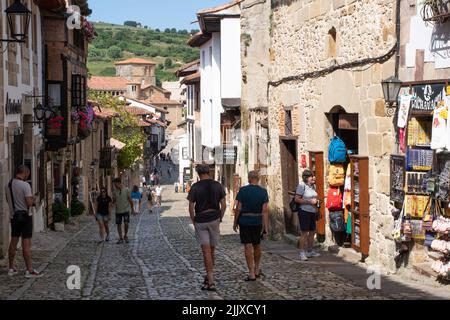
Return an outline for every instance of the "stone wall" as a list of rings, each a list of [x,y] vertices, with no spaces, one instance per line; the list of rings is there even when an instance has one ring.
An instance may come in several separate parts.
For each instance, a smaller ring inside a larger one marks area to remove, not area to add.
[[[381,264],[385,270],[395,271],[393,259],[395,244],[390,237],[393,226],[393,219],[390,213],[389,192],[389,156],[394,152],[395,142],[392,123],[393,119],[386,116],[381,84],[381,80],[394,74],[395,58],[393,57],[380,64],[368,64],[350,69],[321,74],[317,77],[300,81],[291,81],[269,89],[269,102],[270,148],[271,160],[269,185],[271,197],[275,202],[274,213],[272,217],[276,231],[280,231],[284,223],[283,209],[283,191],[281,177],[282,164],[280,158],[280,124],[283,108],[292,107],[293,117],[298,119],[294,126],[301,126],[293,131],[298,138],[298,151],[299,157],[311,151],[323,150],[327,158],[328,145],[333,133],[327,114],[336,106],[344,108],[346,113],[359,113],[359,155],[370,155],[370,168],[369,181],[370,185],[371,245],[369,263]],[[366,1],[339,0],[331,1],[320,1],[302,0],[274,6],[271,18],[270,79],[276,81],[286,77],[324,69],[336,65],[384,55],[392,49],[395,43],[395,2],[380,0]],[[335,30],[336,40],[333,46],[330,38],[331,30]],[[332,242],[328,231],[328,243]]]

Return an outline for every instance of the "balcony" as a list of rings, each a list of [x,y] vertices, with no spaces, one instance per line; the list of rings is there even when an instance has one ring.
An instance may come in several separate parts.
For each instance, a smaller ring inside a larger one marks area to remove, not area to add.
[[[105,147],[100,151],[100,155],[99,168],[102,169],[111,169],[113,165],[113,148],[111,147]]]

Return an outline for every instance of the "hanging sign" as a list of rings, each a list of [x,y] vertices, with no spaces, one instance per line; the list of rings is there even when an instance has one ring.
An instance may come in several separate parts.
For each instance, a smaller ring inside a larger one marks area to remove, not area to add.
[[[412,104],[412,110],[417,111],[433,111],[438,103],[444,99],[445,84],[428,84],[424,85],[412,86],[414,98]]]

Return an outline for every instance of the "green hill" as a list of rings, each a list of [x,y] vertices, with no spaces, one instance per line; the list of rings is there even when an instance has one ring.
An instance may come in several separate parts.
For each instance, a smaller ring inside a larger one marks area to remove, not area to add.
[[[89,49],[88,67],[91,75],[98,76],[114,76],[115,72],[114,61],[136,57],[153,60],[158,64],[156,73],[159,81],[173,81],[177,79],[173,72],[183,64],[191,62],[199,57],[198,50],[190,47],[187,44],[190,35],[186,30],[178,31],[175,29],[166,29],[164,31],[116,25],[104,23],[94,23],[98,36],[93,43],[90,44]]]

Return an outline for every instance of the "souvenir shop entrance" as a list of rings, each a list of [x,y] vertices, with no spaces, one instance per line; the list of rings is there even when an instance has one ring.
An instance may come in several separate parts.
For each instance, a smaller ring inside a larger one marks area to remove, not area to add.
[[[347,113],[343,107],[336,106],[326,115],[333,133],[333,137],[328,148],[328,158],[326,164],[324,188],[327,192],[326,208],[328,213],[328,219],[332,233],[333,239],[338,246],[351,247],[362,254],[362,261],[368,256],[370,241],[369,224],[370,226],[369,207],[368,172],[368,158],[358,156],[359,150],[359,113]],[[325,222],[319,221],[319,225]],[[319,191],[322,186],[318,186]]]
[[[450,276],[450,213],[449,206],[450,196],[450,121],[448,121],[448,108],[450,104],[450,88],[446,81],[438,82],[410,83],[402,89],[399,98],[400,102],[396,124],[396,129],[399,142],[399,153],[391,156],[391,199],[398,209],[394,233],[394,237],[398,245],[397,266],[411,262],[414,267],[425,268],[435,273],[436,277],[448,280]],[[426,259],[415,259],[416,256],[422,256]],[[412,250],[415,255],[408,255]]]

